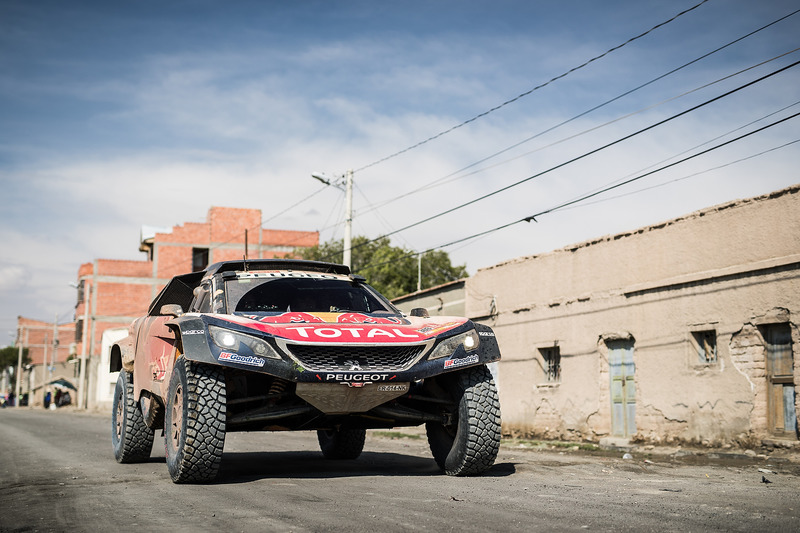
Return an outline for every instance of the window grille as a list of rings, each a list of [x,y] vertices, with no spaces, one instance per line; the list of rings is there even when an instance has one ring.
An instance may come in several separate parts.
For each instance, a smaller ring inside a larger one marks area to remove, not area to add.
[[[546,382],[561,382],[560,348],[554,345],[553,347],[541,348],[539,350],[542,356],[544,362],[543,367]]]
[[[699,362],[702,364],[713,364],[717,362],[717,350],[716,333],[713,329],[708,331],[703,331],[693,332],[693,335],[697,350]]]

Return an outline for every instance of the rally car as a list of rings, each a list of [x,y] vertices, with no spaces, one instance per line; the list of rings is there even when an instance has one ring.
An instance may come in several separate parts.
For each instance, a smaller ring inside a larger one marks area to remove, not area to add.
[[[449,475],[477,475],[489,469],[496,459],[500,440],[500,411],[497,390],[487,365],[501,357],[492,328],[459,317],[430,317],[424,309],[415,309],[407,317],[345,265],[312,261],[264,259],[231,261],[211,265],[206,270],[174,277],[153,301],[146,316],[134,320],[126,337],[111,347],[110,371],[119,371],[112,413],[112,442],[115,459],[122,464],[148,460],[156,430],[163,429],[166,443],[166,464],[174,483],[213,481],[219,473],[226,431],[315,430],[325,459],[356,459],[364,447],[366,429],[424,425],[434,460]]]

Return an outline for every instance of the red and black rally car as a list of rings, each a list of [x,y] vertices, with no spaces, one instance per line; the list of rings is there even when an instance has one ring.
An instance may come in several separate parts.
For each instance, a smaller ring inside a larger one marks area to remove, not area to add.
[[[208,482],[219,473],[226,431],[316,430],[323,455],[331,459],[355,459],[363,449],[366,429],[425,425],[434,460],[449,475],[478,475],[493,466],[500,443],[500,410],[496,387],[486,364],[501,359],[492,329],[459,317],[429,317],[423,309],[406,316],[344,265],[296,260],[242,260],[217,263],[202,271],[174,277],[154,300],[147,315],[132,322],[128,336],[112,346],[110,371],[120,371],[115,391],[112,418],[112,445],[117,462],[126,463],[149,459],[155,430],[165,429],[167,467],[174,482]]]

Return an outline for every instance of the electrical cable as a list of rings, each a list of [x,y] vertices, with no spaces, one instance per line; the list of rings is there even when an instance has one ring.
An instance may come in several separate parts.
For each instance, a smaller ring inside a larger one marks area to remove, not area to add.
[[[708,100],[676,114],[624,136],[604,145],[594,149],[540,172],[454,207],[438,213],[372,240],[358,245],[364,246],[381,238],[387,237],[425,223],[473,204],[561,168],[627,140],[701,108],[774,76],[798,65],[800,61],[797,61]],[[355,246],[350,249],[358,248]]]
[[[602,58],[645,36],[659,28],[696,9],[709,0],[702,0],[701,2],[681,12],[669,19],[654,26],[648,30],[610,49],[559,75],[492,108],[411,146],[356,169],[353,173],[357,173],[386,161],[428,143],[494,112],[531,94],[537,90],[543,88],[560,79],[564,78],[570,74],[587,66],[593,62]]]
[[[746,128],[780,113],[795,106],[800,105],[800,101],[781,108],[773,112],[735,128],[692,147],[640,169],[600,187],[601,188],[626,179],[629,177],[648,170],[676,158],[719,140],[738,131],[746,129]]]
[[[431,248],[421,252],[415,252],[394,260],[411,257],[444,248],[496,232],[523,222],[538,222],[536,218],[568,207],[582,202],[598,195],[631,183],[680,164],[766,130],[787,121],[800,116],[800,112],[794,114],[722,143],[659,168],[605,188],[582,196],[578,198],[523,218],[509,222],[499,226]],[[376,268],[386,263],[364,266],[360,271]],[[788,146],[799,141],[792,141],[777,148]],[[767,153],[775,150],[768,150],[762,153]]]
[[[557,129],[656,82],[733,45],[790,17],[800,13],[800,8],[709,52],[625,92],[615,97],[527,138],[442,177],[432,181],[419,188],[383,202],[376,206],[368,206],[367,210],[361,212],[365,214],[395,201],[411,195],[434,187],[438,185],[454,181],[448,179],[522,145]],[[753,68],[787,55],[796,51],[796,49],[749,68]],[[529,152],[505,161],[510,161],[533,152]],[[473,175],[478,172],[473,172],[459,177],[459,178]],[[730,75],[734,76],[743,72],[748,69]],[[482,170],[494,167],[486,167]]]
[[[713,167],[658,184],[614,196],[572,206],[563,208],[562,210],[570,210],[596,204],[629,196],[668,185],[724,168],[746,161],[789,146],[793,144],[800,143],[800,138],[783,144],[724,164]]]

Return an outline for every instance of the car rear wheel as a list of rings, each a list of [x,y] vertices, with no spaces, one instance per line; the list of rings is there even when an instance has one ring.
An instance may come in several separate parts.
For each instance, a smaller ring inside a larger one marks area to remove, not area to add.
[[[134,399],[134,392],[132,378],[128,372],[121,370],[115,388],[112,410],[112,446],[116,460],[121,463],[132,463],[145,461],[149,459],[154,438],[154,431],[146,425],[138,404]]]
[[[172,480],[176,483],[199,483],[213,481],[218,475],[221,462],[226,430],[226,395],[224,375],[219,367],[194,363],[181,357],[175,363],[169,385],[165,417],[166,463]]]
[[[365,442],[366,430],[362,429],[341,429],[337,430],[317,430],[319,444],[324,457],[333,460],[340,460],[355,459],[361,455]]]
[[[460,476],[477,475],[483,473],[493,465],[499,451],[500,437],[500,410],[498,394],[491,374],[485,366],[478,366],[461,371],[453,375],[448,386],[453,399],[457,401],[457,412],[453,413],[452,422],[448,424],[428,422],[426,428],[429,445],[436,463],[447,475]]]

